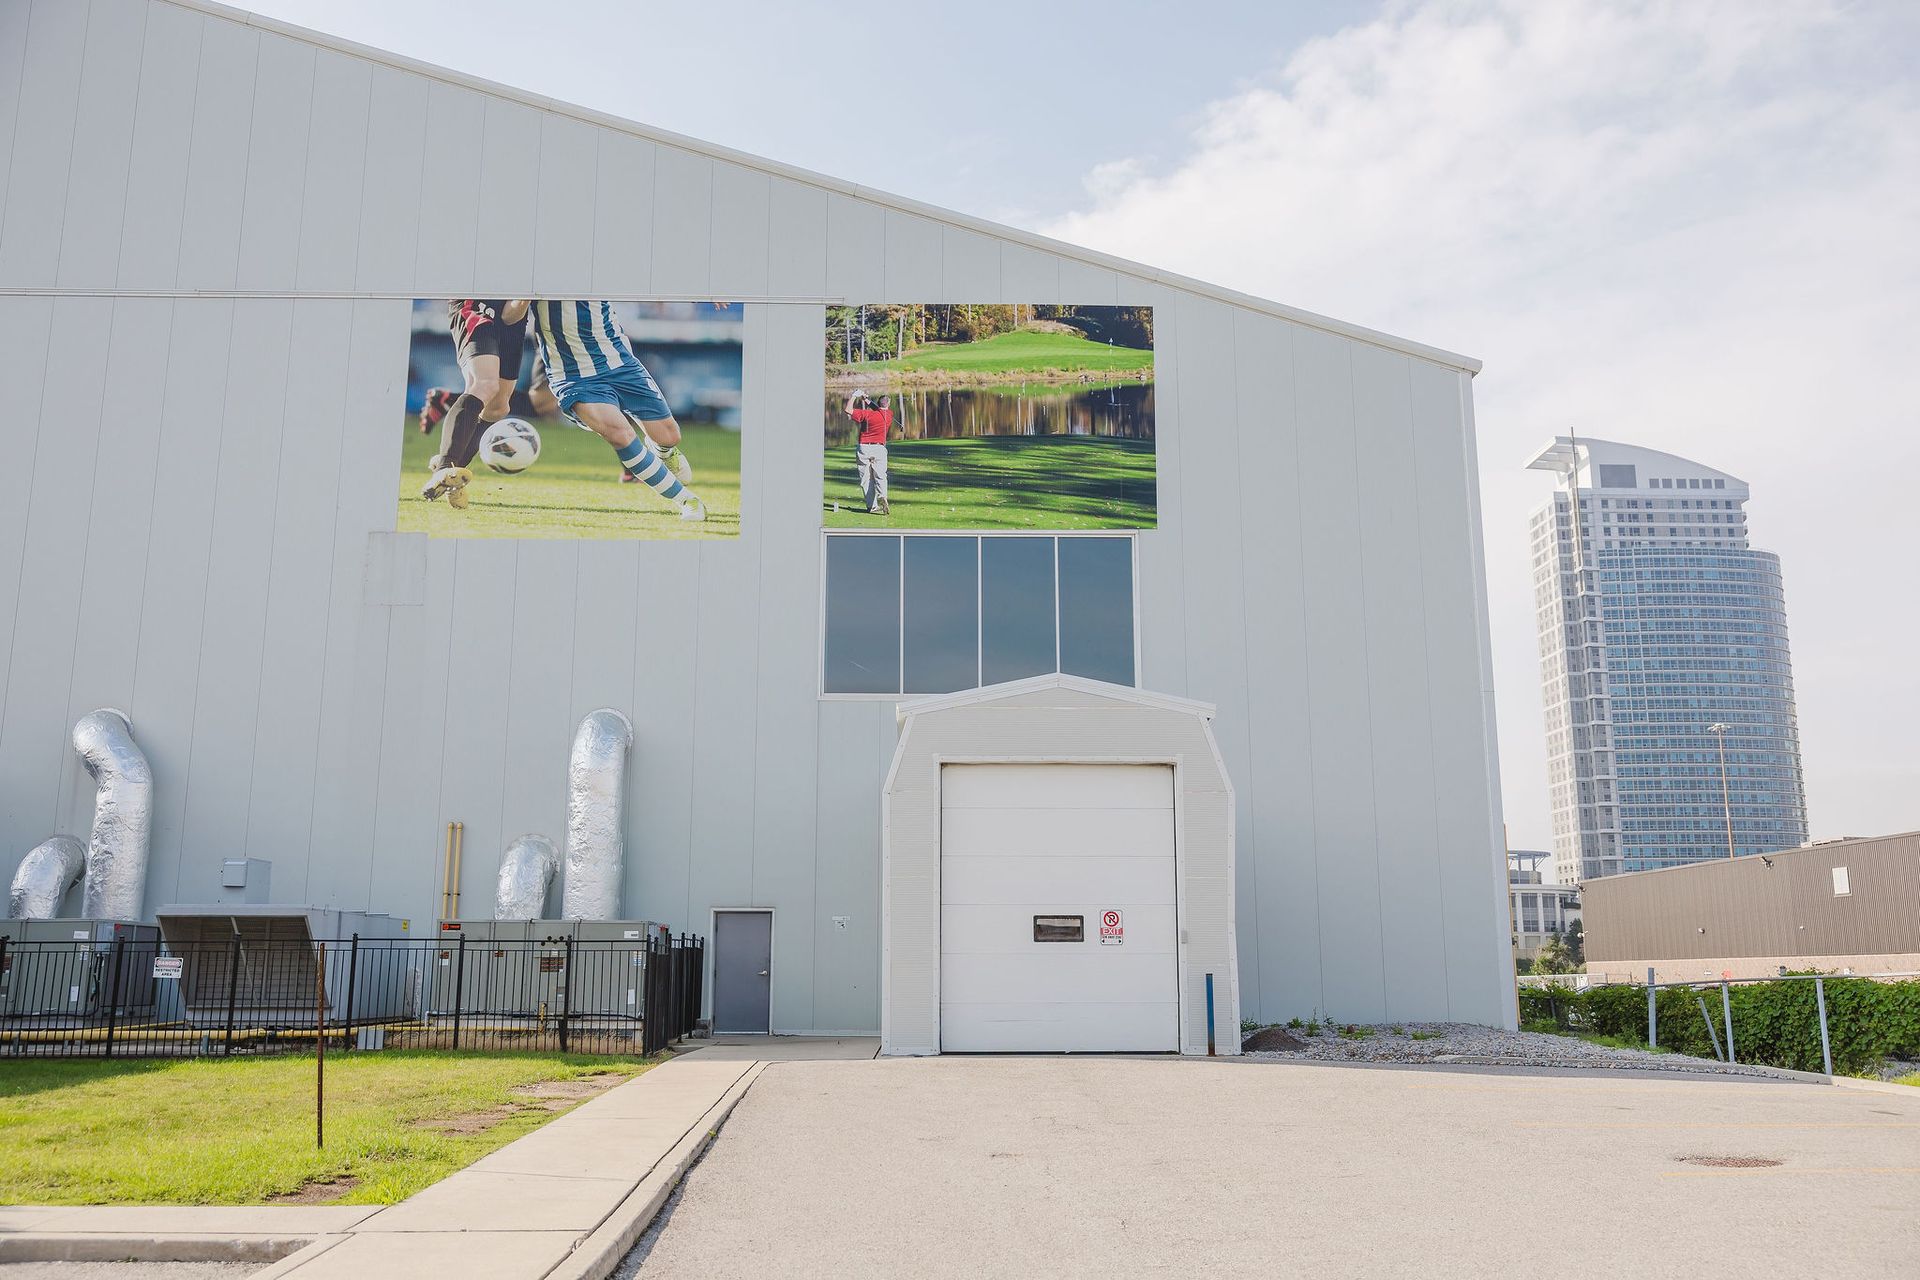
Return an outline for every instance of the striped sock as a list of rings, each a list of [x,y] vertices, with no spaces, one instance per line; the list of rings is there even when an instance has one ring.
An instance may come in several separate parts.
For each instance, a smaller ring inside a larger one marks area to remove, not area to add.
[[[616,449],[621,465],[628,473],[667,500],[679,502],[686,493],[686,489],[672,473],[643,433],[636,433],[635,438],[627,445]]]

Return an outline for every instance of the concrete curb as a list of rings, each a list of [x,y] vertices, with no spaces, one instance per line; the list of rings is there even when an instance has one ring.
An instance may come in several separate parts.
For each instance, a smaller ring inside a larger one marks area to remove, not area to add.
[[[606,1280],[650,1226],[686,1172],[710,1146],[733,1109],[769,1064],[760,1060],[744,1073],[703,1116],[699,1125],[680,1140],[599,1227],[585,1237],[563,1261],[548,1272],[544,1280]]]
[[[311,1237],[235,1236],[159,1233],[41,1233],[23,1232],[0,1236],[0,1264],[52,1262],[214,1262],[275,1263],[304,1253],[314,1243]]]

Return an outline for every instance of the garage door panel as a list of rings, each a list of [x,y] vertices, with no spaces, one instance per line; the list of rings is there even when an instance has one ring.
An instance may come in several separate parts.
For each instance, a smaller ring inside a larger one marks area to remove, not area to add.
[[[1108,900],[1096,906],[1042,902],[1025,904],[943,905],[941,916],[941,956],[1019,953],[1051,962],[1080,948],[1109,951],[1172,953],[1175,949],[1178,931],[1173,907]],[[1034,942],[1032,917],[1040,915],[1083,916],[1086,942]],[[1100,912],[1107,909],[1122,910],[1124,937],[1119,945],[1099,943]]]
[[[1084,860],[1057,860],[1010,857],[958,859],[943,866],[942,905],[1020,905],[1034,902],[1091,904],[1097,901],[1102,908],[1128,905],[1172,905],[1174,888],[1166,859],[1139,858],[1103,859],[1090,868]]]
[[[1118,810],[1096,809],[1031,809],[984,807],[946,810],[942,823],[942,852],[949,858],[1015,853],[1052,858],[1098,855],[1151,855],[1163,857],[1173,847],[1174,828],[1172,808]]]
[[[949,1052],[1160,1052],[1169,1048],[1177,1032],[1177,1011],[1073,1000],[1052,1004],[943,1003],[941,1031],[942,1049]]]
[[[1172,769],[1163,767],[1078,765],[972,765],[946,767],[942,772],[942,800],[944,808],[996,807],[1110,809],[1173,808]]]
[[[1050,958],[1046,964],[1036,965],[1025,954],[975,954],[952,957],[965,962],[944,965],[941,986],[942,1000],[971,1003],[996,1002],[1011,1005],[1073,1001],[1077,998],[1118,1005],[1177,1005],[1177,987],[1169,977],[1175,968],[1171,950],[1148,951],[1129,947],[1124,953]]]

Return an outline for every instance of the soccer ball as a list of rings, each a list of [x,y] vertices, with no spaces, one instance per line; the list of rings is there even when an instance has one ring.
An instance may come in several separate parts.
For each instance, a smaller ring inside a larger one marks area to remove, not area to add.
[[[539,456],[542,441],[537,431],[529,422],[509,416],[500,420],[487,429],[480,442],[477,456],[490,470],[505,474],[521,473],[532,466]]]

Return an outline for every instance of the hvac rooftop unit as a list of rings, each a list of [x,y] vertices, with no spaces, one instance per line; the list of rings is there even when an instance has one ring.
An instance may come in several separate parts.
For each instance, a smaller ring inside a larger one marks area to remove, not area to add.
[[[451,1016],[457,1004],[461,1016],[488,1015],[511,1018],[556,1019],[564,1010],[570,1017],[637,1019],[642,1010],[646,942],[665,936],[665,927],[649,921],[448,919],[439,922],[431,982],[430,1011],[437,1016]]]
[[[4,963],[0,963],[0,1017],[60,1016],[104,1019],[113,1007],[117,1017],[152,1015],[156,996],[153,963],[160,937],[155,926],[129,921],[74,918],[0,921],[0,939],[6,939]]]
[[[382,940],[404,937],[402,922],[393,917],[310,906],[280,906],[228,903],[163,907],[156,919],[169,952],[183,960],[179,990],[185,1019],[194,1026],[219,1026],[232,1017],[246,1026],[307,1027],[315,1025],[317,1008],[323,1007],[329,1022],[346,1019],[349,1006],[355,1023],[396,1019],[417,1014],[411,999],[413,984],[394,971],[393,963],[361,963],[349,994],[349,975],[356,967],[348,939],[359,936],[363,962]],[[320,962],[322,942],[326,943],[324,974]]]

